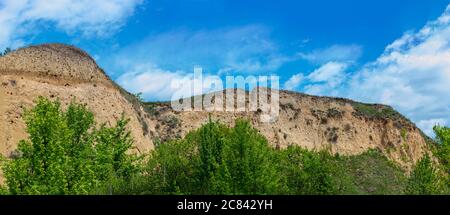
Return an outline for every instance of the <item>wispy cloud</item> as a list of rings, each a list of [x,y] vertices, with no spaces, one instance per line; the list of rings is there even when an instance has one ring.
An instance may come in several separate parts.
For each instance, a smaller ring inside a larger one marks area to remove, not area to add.
[[[307,93],[317,95],[335,95],[339,92],[336,91],[345,80],[346,76],[345,70],[350,66],[347,63],[331,61],[331,62],[326,63],[305,76],[303,73],[299,73],[292,76],[289,80],[284,83],[284,88],[290,90],[297,89],[301,86],[303,87],[302,89]]]
[[[208,77],[230,75],[252,75],[274,73],[284,64],[299,59],[281,53],[277,44],[270,36],[270,29],[262,25],[245,25],[247,26],[228,27],[217,29],[206,29],[198,30],[178,29],[166,32],[150,35],[145,39],[121,49],[110,61],[112,76],[118,76],[117,82],[132,92],[143,92],[146,99],[155,100],[167,100],[177,90],[170,87],[172,80],[183,82],[186,77],[191,77],[195,66],[201,66]]]
[[[309,83],[304,88],[306,93],[317,95],[325,95],[336,96],[339,92],[335,90],[342,84],[346,77],[346,73],[345,71],[348,67],[348,63],[336,62],[328,62],[308,75],[308,79]]]
[[[421,29],[417,31],[408,31],[404,35],[387,46],[384,51],[375,61],[366,63],[354,72],[345,72],[361,56],[361,48],[355,45],[347,46],[337,45],[308,53],[298,54],[303,58],[321,66],[309,75],[297,74],[291,77],[284,85],[286,89],[298,89],[313,94],[347,97],[366,102],[389,104],[413,120],[427,134],[432,135],[432,127],[437,124],[449,126],[450,119],[450,4],[438,19],[429,22]]]
[[[216,29],[203,29],[199,30],[179,29],[150,35],[146,38],[121,50],[114,60],[119,66],[126,67],[131,64],[149,63],[150,62],[168,70],[186,70],[191,68],[195,65],[200,65],[207,70],[214,73],[251,73],[275,71],[285,63],[293,60],[292,58],[281,54],[279,48],[270,36],[270,29],[262,25],[248,25],[236,27],[228,27]],[[131,58],[127,56],[134,56]]]
[[[386,47],[385,51],[375,61],[367,63],[353,72],[343,72],[361,55],[359,46],[336,46],[300,55],[306,59],[323,65],[305,77],[301,83],[295,80],[300,80],[300,74],[293,75],[290,80],[285,83],[285,87],[299,89],[311,94],[339,96],[352,98],[359,101],[388,104],[392,106],[413,120],[422,129],[428,134],[432,136],[432,127],[437,124],[444,125],[450,123],[450,4],[443,14],[437,19],[428,23],[418,31],[409,31]]]
[[[330,82],[333,86],[337,86],[343,79],[345,74],[344,71],[347,67],[348,65],[344,63],[336,62],[328,62],[308,75],[308,79],[312,82]]]
[[[362,53],[362,47],[358,45],[352,44],[348,45],[336,44],[326,48],[313,50],[309,52],[303,53],[301,52],[296,55],[300,58],[306,60],[315,65],[319,65],[319,67],[310,73],[299,73],[292,76],[284,83],[284,88],[290,90],[301,89],[307,93],[319,95],[337,95],[338,91],[337,90],[346,79],[346,70],[356,62]]]
[[[144,0],[3,0],[0,5],[0,24],[1,28],[0,35],[0,49],[7,46],[16,47],[25,44],[24,37],[29,36],[39,31],[42,26],[53,25],[58,29],[69,34],[79,34],[82,36],[98,36],[103,37],[118,31],[123,25],[128,17],[134,13],[136,7],[141,4]]]
[[[359,100],[384,103],[393,106],[414,120],[423,129],[428,132],[431,132],[431,127],[436,123],[441,123],[450,122],[450,25],[450,4],[445,11],[438,19],[427,24],[420,30],[416,32],[409,32],[386,47],[385,51],[376,61],[369,63],[351,77],[348,81],[348,87],[344,89],[343,94]]]
[[[420,120],[417,122],[417,126],[423,130],[423,132],[431,136],[433,135],[433,127],[436,125],[449,125],[446,123],[450,122],[445,119],[441,118],[434,118],[430,119],[426,119]]]
[[[336,44],[324,49],[319,49],[306,53],[297,53],[300,57],[309,61],[318,64],[323,64],[332,61],[349,62],[353,62],[357,60],[361,56],[362,52],[362,47],[358,45],[353,44],[349,45],[344,45]]]
[[[290,77],[284,84],[283,89],[290,90],[294,90],[298,88],[302,83],[305,79],[304,75],[301,72]]]
[[[134,69],[123,74],[116,79],[117,83],[133,93],[142,93],[144,98],[148,100],[164,101],[182,98],[182,97],[186,98],[192,96],[199,95],[213,91],[218,91],[224,89],[225,86],[220,77],[210,74],[204,73],[200,67],[193,68],[193,70],[197,69],[201,73],[195,74],[194,72],[176,71],[170,71],[161,69],[151,64],[144,65],[142,64],[132,68]]]
[[[177,71],[171,72],[172,71],[162,70],[154,65],[148,64],[146,65],[138,65],[131,70],[125,73],[118,78],[116,82],[129,91],[135,93],[142,93],[144,98],[148,99],[159,100],[168,100],[177,89],[171,88],[171,82],[177,80],[181,81],[187,77],[185,73],[181,71]]]

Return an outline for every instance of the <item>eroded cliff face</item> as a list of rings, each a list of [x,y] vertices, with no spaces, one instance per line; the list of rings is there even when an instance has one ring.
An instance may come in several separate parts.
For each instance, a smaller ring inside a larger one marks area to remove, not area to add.
[[[148,122],[140,105],[135,98],[122,90],[114,84],[96,64],[94,60],[83,51],[77,48],[60,44],[47,44],[38,46],[32,46],[18,50],[0,58],[0,153],[7,157],[16,149],[19,140],[27,138],[24,122],[22,116],[24,109],[32,107],[37,97],[42,96],[52,99],[59,99],[64,109],[74,98],[78,102],[87,104],[88,108],[94,113],[98,124],[105,123],[113,125],[123,112],[130,120],[129,127],[136,143],[134,151],[147,152],[153,148],[152,139],[147,128]]]
[[[85,103],[94,114],[98,123],[112,124],[123,114],[131,120],[128,126],[135,140],[135,152],[144,153],[154,149],[154,140],[164,140],[183,137],[189,131],[197,128],[208,121],[210,114],[212,119],[232,125],[236,118],[247,118],[265,136],[274,147],[284,148],[290,145],[296,145],[315,150],[325,149],[344,155],[352,155],[361,153],[369,149],[377,148],[384,152],[386,156],[408,170],[429,148],[420,130],[411,122],[387,106],[362,104],[350,100],[324,97],[319,97],[280,90],[280,110],[278,119],[270,123],[263,123],[259,119],[261,113],[257,111],[231,112],[209,112],[205,111],[179,112],[175,111],[166,103],[143,105],[133,96],[116,85],[103,71],[87,53],[75,47],[59,44],[44,44],[20,49],[0,58],[0,153],[7,157],[16,149],[19,140],[28,138],[22,116],[24,108],[32,107],[35,99],[40,96],[61,100],[63,108],[74,99],[78,102]]]
[[[153,118],[157,124],[152,130],[156,130],[154,136],[163,139],[177,138],[184,135],[191,130],[199,127],[208,121],[210,116],[214,120],[218,120],[232,126],[236,118],[247,118],[265,136],[274,147],[284,148],[290,145],[298,145],[311,150],[326,150],[343,155],[356,155],[371,149],[379,149],[389,158],[407,170],[411,168],[429,149],[424,135],[413,123],[388,106],[376,104],[364,104],[345,99],[313,96],[287,91],[279,91],[280,109],[278,119],[269,123],[261,122],[260,118],[261,112],[257,111],[231,112],[214,111],[210,112],[202,111],[181,112],[173,111],[168,104],[156,104],[153,108]]]

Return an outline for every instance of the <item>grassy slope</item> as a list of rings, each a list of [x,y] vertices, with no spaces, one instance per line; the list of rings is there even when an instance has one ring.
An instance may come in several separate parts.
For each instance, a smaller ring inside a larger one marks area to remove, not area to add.
[[[338,158],[338,163],[343,166],[346,175],[350,176],[353,186],[351,194],[402,194],[406,185],[407,179],[404,172],[379,152],[374,150],[370,150],[360,155],[359,155]]]

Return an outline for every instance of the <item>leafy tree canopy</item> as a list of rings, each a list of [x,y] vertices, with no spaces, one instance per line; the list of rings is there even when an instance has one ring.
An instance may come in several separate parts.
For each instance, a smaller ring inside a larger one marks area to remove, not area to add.
[[[17,157],[4,163],[3,169],[9,191],[13,194],[88,194],[95,188],[99,189],[108,185],[113,180],[128,180],[137,169],[134,163],[136,156],[127,154],[132,145],[132,139],[129,132],[125,128],[128,121],[122,117],[113,128],[102,125],[99,129],[95,128],[94,115],[87,110],[86,106],[72,102],[64,112],[59,101],[52,101],[41,97],[37,99],[37,104],[33,109],[25,111],[24,118],[29,136],[27,140],[19,141]]]

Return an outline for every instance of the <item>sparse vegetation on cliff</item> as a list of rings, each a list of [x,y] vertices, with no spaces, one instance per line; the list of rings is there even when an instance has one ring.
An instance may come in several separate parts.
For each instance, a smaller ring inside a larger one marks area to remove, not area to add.
[[[389,119],[396,120],[405,118],[400,114],[391,107],[383,105],[369,104],[360,103],[356,102],[353,102],[352,105],[355,110],[357,115],[363,116],[369,118]]]

